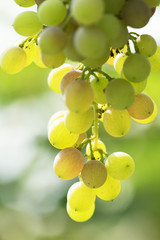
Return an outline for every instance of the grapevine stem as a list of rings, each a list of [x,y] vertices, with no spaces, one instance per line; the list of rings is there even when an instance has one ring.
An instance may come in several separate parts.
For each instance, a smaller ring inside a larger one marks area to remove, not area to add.
[[[94,142],[94,148],[97,148],[98,140],[98,104],[96,103],[95,102],[93,108],[94,106],[94,124],[93,128]]]

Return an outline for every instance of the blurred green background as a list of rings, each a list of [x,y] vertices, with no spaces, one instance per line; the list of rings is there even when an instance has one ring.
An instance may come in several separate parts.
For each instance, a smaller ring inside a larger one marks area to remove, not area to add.
[[[160,113],[152,124],[142,125],[132,122],[131,130],[126,136],[120,139],[116,139],[109,136],[104,130],[102,125],[100,125],[100,137],[105,143],[109,153],[116,151],[123,151],[129,154],[134,158],[136,165],[136,169],[134,175],[129,179],[122,182],[122,191],[117,199],[111,202],[106,202],[96,199],[96,212],[91,219],[84,223],[78,223],[74,222],[68,217],[65,209],[66,201],[66,195],[69,188],[77,179],[66,181],[60,180],[55,174],[52,167],[54,158],[59,150],[53,148],[49,143],[47,137],[47,126],[50,116],[55,112],[61,110],[66,109],[61,95],[52,92],[48,87],[47,83],[48,69],[41,69],[32,64],[20,73],[15,75],[11,75],[5,74],[0,68],[0,240],[73,240],[87,239],[98,240],[110,239],[113,240],[160,240],[160,124]],[[151,74],[148,80],[148,84],[145,91],[156,103],[160,110],[160,69],[158,73]],[[110,68],[111,74],[114,74]]]

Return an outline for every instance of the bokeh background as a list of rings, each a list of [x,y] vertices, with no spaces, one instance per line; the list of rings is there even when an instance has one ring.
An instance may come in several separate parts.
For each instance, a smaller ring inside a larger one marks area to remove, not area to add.
[[[106,202],[96,199],[96,210],[94,216],[88,221],[84,223],[78,223],[74,222],[68,217],[65,209],[66,201],[66,195],[69,188],[77,179],[70,181],[65,181],[58,179],[52,168],[54,157],[59,150],[53,148],[49,143],[47,137],[47,126],[50,116],[55,112],[61,110],[66,109],[61,95],[54,93],[48,88],[47,81],[47,77],[50,70],[46,69],[42,69],[33,64],[16,75],[9,75],[5,73],[0,69],[0,240],[77,240],[83,239],[102,240],[106,239],[117,240],[160,240],[160,113],[152,124],[142,125],[132,122],[131,130],[126,136],[120,139],[116,139],[109,136],[104,130],[102,125],[100,125],[100,137],[105,143],[109,153],[116,151],[123,151],[129,154],[134,158],[136,165],[136,170],[133,176],[128,180],[122,181],[122,191],[117,199],[111,202]],[[16,15],[21,12],[26,10],[16,5],[13,0],[0,1],[0,27],[1,31],[0,42],[0,56],[6,48],[14,46],[24,38],[15,33],[11,25]],[[148,84],[145,91],[156,103],[160,111],[160,64],[159,67],[159,72],[151,75],[148,80]],[[144,28],[135,32],[149,33],[154,37],[160,46],[160,33],[159,29],[160,19],[160,9],[157,8],[156,12],[148,25]],[[108,68],[112,75],[115,74],[113,68]],[[31,10],[36,10],[34,6]]]

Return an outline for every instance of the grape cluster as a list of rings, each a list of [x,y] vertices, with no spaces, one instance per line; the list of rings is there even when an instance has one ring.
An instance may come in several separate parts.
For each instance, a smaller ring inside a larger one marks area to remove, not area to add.
[[[37,6],[37,12],[29,11],[23,12],[17,16],[13,23],[14,31],[23,36],[28,36],[19,45],[11,48],[2,55],[1,68],[9,74],[16,74],[33,62],[40,67],[52,69],[48,77],[48,84],[51,90],[57,93],[61,93],[68,110],[63,110],[53,114],[48,123],[48,139],[52,146],[61,150],[54,159],[54,171],[59,178],[67,180],[79,177],[79,181],[73,184],[68,191],[66,208],[69,216],[74,220],[80,222],[87,221],[94,214],[96,196],[105,201],[111,201],[119,195],[121,190],[121,181],[129,178],[134,173],[135,163],[131,156],[123,152],[115,152],[108,154],[105,144],[100,140],[98,131],[99,121],[102,121],[105,131],[113,137],[121,137],[128,133],[131,126],[131,119],[142,124],[150,123],[156,117],[157,109],[153,100],[143,92],[146,86],[148,77],[151,71],[157,71],[160,51],[153,37],[147,34],[138,35],[134,32],[129,32],[128,26],[135,28],[142,28],[148,23],[160,1],[160,0],[34,0],[14,0],[17,4],[23,7]],[[111,77],[102,67],[106,62],[114,67],[119,77],[115,78]],[[91,136],[87,137],[87,131],[92,128]],[[86,147],[84,156],[81,150]],[[66,61],[75,62],[73,66]]]

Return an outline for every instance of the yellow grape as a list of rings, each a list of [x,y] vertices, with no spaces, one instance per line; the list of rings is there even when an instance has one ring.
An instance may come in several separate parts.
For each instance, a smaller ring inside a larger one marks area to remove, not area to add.
[[[70,188],[67,195],[67,201],[71,208],[77,211],[83,211],[87,210],[92,207],[95,201],[96,197],[95,191],[93,189],[89,188],[82,182],[75,182]]]
[[[71,219],[77,222],[84,222],[88,220],[93,216],[95,209],[95,205],[93,202],[93,205],[88,209],[84,211],[80,211],[76,209],[71,208],[69,204],[67,203],[66,209],[68,214]]]
[[[74,145],[75,148],[78,148],[80,144],[81,144],[83,140],[87,138],[87,135],[85,131],[84,133],[82,133],[80,134],[78,139]]]
[[[99,139],[97,143],[93,140],[91,143],[92,148],[94,157],[96,160],[100,160],[101,159],[101,155],[100,151],[102,150],[102,151],[106,152],[106,147],[104,143],[100,140]],[[91,159],[91,155],[90,144],[87,144],[86,149],[86,153],[89,158],[90,159]],[[104,158],[104,153],[103,156]]]
[[[131,125],[131,118],[127,110],[116,110],[110,107],[104,114],[103,119],[103,124],[105,129],[107,133],[114,137],[121,137],[128,133],[129,130]]]
[[[27,56],[27,59],[26,66],[29,66],[34,60],[35,56],[36,46],[34,41],[32,41],[23,45],[25,46],[23,48]]]
[[[27,60],[27,56],[25,52],[22,48],[18,47],[13,47],[5,51],[1,59],[1,67],[3,70],[5,72],[9,74],[15,74],[21,71],[26,65]]]
[[[56,119],[51,125],[48,129],[48,135],[49,141],[55,148],[62,149],[73,146],[76,142],[78,140],[79,134],[74,133],[70,133],[66,127],[65,128],[64,122],[64,118],[62,117],[57,119]]]
[[[91,85],[94,95],[94,101],[97,103],[102,104],[106,104],[107,102],[105,94],[105,91],[104,91],[109,82],[107,78],[103,77],[101,77],[97,80],[98,79],[94,79],[91,81]]]
[[[30,7],[34,5],[35,5],[35,1],[33,0],[14,0],[19,6],[24,7]]]
[[[58,93],[61,93],[60,86],[62,79],[66,73],[74,69],[73,68],[70,64],[63,64],[63,65],[57,68],[52,70],[49,75],[48,78],[48,84],[51,90]]]
[[[121,53],[120,53],[117,55],[116,56],[114,60],[114,67],[117,73],[121,75],[122,69],[123,69],[123,65],[125,61],[128,56],[123,52]]]
[[[100,188],[96,189],[95,190],[96,195],[101,199],[105,201],[111,201],[113,200],[120,194],[121,190],[121,184],[120,180],[119,180],[112,178],[108,173],[107,178],[104,184]]]
[[[73,179],[73,178],[77,177],[83,168],[84,164],[84,158],[81,152],[75,148],[71,147],[61,150],[58,154],[57,154],[54,160],[54,165],[53,163],[54,170],[57,176],[65,180]]]
[[[48,124],[48,129],[51,125],[56,119],[64,117],[65,113],[66,115],[67,110],[65,111],[59,111],[53,114],[50,118]]]
[[[41,53],[41,57],[42,61],[44,64],[45,65],[49,68],[55,68],[60,67],[63,63],[64,65],[64,63],[66,59],[63,52],[61,52],[57,54],[46,54],[42,52]]]
[[[47,68],[46,64],[45,66],[44,63],[42,62],[41,55],[41,50],[39,46],[40,45],[35,45],[35,51],[34,62],[38,67],[43,68]]]
[[[160,46],[158,46],[157,49],[156,53],[151,57],[150,56],[149,60],[151,64],[151,72],[160,72],[160,66],[159,68],[160,64]]]

